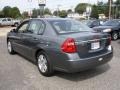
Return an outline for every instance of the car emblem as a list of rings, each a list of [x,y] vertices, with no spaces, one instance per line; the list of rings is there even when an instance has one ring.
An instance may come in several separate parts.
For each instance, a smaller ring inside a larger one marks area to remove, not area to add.
[[[99,58],[98,62],[99,61],[102,61],[103,59],[104,58]]]

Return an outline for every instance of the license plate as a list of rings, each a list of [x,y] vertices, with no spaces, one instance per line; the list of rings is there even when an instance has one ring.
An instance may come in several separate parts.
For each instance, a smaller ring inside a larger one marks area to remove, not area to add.
[[[101,48],[100,47],[100,42],[93,42],[95,43],[91,43],[91,49],[93,50]]]

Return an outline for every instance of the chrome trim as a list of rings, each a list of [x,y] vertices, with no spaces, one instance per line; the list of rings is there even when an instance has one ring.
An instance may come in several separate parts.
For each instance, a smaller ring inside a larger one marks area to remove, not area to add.
[[[98,58],[101,58],[105,56],[113,53],[113,51],[108,51],[108,52],[97,56],[91,57],[80,59],[72,60],[74,59],[70,60],[67,61],[81,61],[84,60],[82,61],[87,60]]]
[[[83,41],[76,41],[75,44],[87,43],[97,41],[109,39],[109,37],[107,38],[103,38],[91,40]]]

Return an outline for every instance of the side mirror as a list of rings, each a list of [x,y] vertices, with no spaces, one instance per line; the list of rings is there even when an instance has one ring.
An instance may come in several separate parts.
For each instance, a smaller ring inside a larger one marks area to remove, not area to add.
[[[13,29],[9,32],[17,32],[17,30],[15,29]]]

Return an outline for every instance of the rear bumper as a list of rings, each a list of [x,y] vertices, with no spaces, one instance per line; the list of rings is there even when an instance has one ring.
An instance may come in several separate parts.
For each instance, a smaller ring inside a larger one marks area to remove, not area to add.
[[[65,63],[65,67],[61,69],[62,71],[70,73],[78,72],[93,68],[94,68],[101,65],[106,63],[111,60],[113,56],[113,52],[108,52],[110,53],[107,53],[103,55],[101,55],[94,57],[84,59],[74,60],[68,60],[63,63]]]

